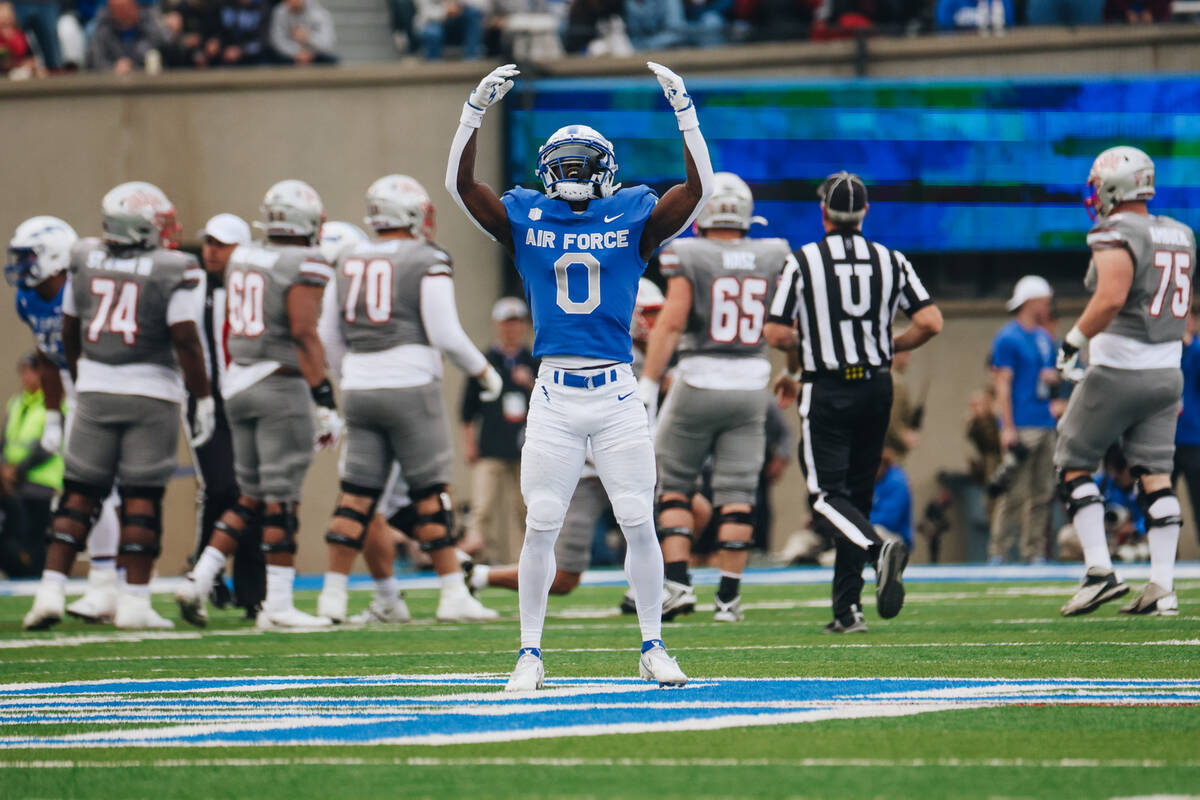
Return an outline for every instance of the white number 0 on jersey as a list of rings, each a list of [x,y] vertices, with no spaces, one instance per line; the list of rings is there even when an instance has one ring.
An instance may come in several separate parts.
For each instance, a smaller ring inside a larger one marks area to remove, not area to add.
[[[590,314],[600,303],[600,265],[597,259],[589,253],[576,252],[563,254],[554,264],[557,288],[556,303],[566,314]],[[574,265],[581,265],[587,270],[587,297],[581,301],[572,301],[569,296],[568,277],[568,268]]]

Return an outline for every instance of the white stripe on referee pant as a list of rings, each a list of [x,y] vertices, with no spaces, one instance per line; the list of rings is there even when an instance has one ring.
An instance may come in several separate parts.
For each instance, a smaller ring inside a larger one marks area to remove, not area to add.
[[[864,550],[868,550],[872,544],[871,540],[864,536],[860,530],[848,519],[829,504],[826,499],[826,495],[822,491],[813,504],[813,511],[824,516],[844,535],[855,544]]]
[[[811,408],[811,396],[813,387],[811,383],[802,383],[801,388],[801,398],[798,410],[801,426],[802,451],[805,464],[807,487],[810,494],[820,494],[820,489],[817,480],[815,461],[812,448],[808,415]]]

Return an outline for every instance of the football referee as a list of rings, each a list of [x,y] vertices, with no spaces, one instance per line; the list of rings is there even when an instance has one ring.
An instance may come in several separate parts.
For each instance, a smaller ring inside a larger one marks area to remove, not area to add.
[[[785,265],[772,299],[765,337],[771,345],[788,352],[788,372],[777,380],[774,388],[782,407],[798,398],[801,427],[800,462],[805,477],[816,529],[835,541],[836,555],[832,593],[833,619],[824,629],[831,633],[867,631],[861,609],[862,571],[868,560],[875,566],[877,611],[883,619],[897,615],[905,598],[901,578],[909,553],[900,540],[882,541],[869,521],[875,482],[892,402],[891,362],[894,353],[917,348],[942,330],[942,316],[904,255],[862,236],[862,223],[868,211],[867,188],[857,175],[843,171],[829,176],[818,191],[826,237],[802,246]],[[913,325],[893,338],[892,325],[897,309],[905,310]]]

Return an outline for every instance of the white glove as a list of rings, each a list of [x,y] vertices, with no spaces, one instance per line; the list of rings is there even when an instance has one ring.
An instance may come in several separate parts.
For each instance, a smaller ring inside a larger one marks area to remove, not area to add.
[[[1083,379],[1085,371],[1078,363],[1081,350],[1087,346],[1088,339],[1076,326],[1069,331],[1059,349],[1056,358],[1056,367],[1065,380],[1077,383]]]
[[[196,399],[194,416],[192,421],[190,443],[192,447],[200,447],[210,440],[215,431],[216,423],[215,399],[211,396]]]
[[[499,398],[503,388],[503,381],[500,375],[490,363],[481,375],[477,376],[482,388],[479,395],[480,401],[486,403],[493,402]]]
[[[657,409],[659,389],[658,383],[644,376],[639,379],[637,389],[638,398],[644,404],[651,419],[655,418],[657,414]]]
[[[676,114],[680,130],[688,130],[699,126],[693,102],[686,90],[683,80],[680,76],[668,68],[655,62],[647,62],[647,65],[655,75],[669,103]]]
[[[43,432],[39,443],[41,448],[49,453],[59,453],[63,440],[63,420],[61,412],[56,410],[46,410],[45,415],[45,422]]]
[[[314,450],[320,450],[334,447],[337,443],[344,423],[335,410],[323,406],[315,405],[317,421],[317,433],[314,445]]]
[[[497,68],[487,75],[471,93],[464,107],[460,122],[474,128],[480,127],[484,112],[492,105],[500,101],[514,86],[513,78],[520,74],[515,64],[507,64]]]

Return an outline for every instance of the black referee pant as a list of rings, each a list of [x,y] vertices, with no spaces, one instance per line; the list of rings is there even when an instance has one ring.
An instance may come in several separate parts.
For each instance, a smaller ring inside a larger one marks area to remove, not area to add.
[[[240,494],[236,481],[231,429],[222,404],[217,402],[216,428],[212,437],[203,445],[192,450],[199,485],[197,519],[196,545],[192,560],[194,564],[208,544],[215,524],[225,512],[235,504]],[[261,549],[261,528],[249,525],[239,538],[233,561],[234,603],[252,614],[260,607],[266,593],[265,557]],[[194,416],[194,400],[189,398],[187,414],[190,425]]]
[[[869,520],[878,470],[893,397],[893,385],[889,370],[875,370],[858,380],[844,380],[840,374],[819,374],[802,385],[800,400],[801,434],[799,460],[807,483],[815,530],[834,540],[836,551],[832,595],[833,617],[847,622],[854,605],[861,605],[864,565],[877,556],[881,541]]]

